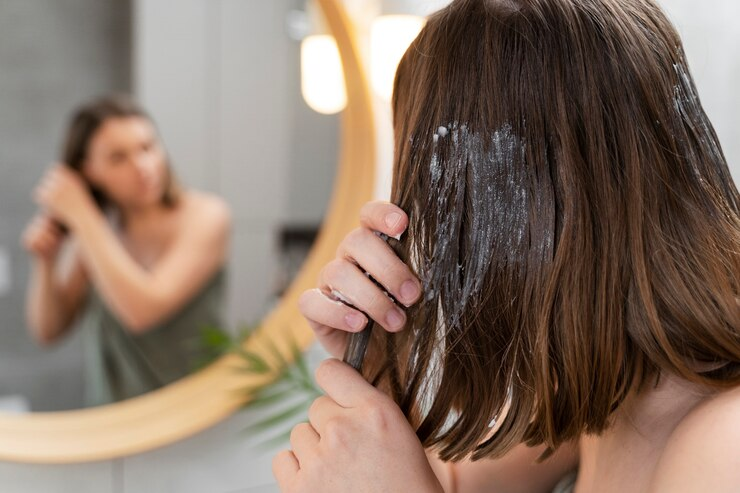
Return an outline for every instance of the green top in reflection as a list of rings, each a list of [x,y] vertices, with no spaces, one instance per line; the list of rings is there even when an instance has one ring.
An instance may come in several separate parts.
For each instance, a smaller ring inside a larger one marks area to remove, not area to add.
[[[94,289],[90,290],[89,299],[81,318],[81,326],[84,336],[85,405],[92,406],[107,404],[144,394],[186,376],[208,358],[207,350],[200,342],[201,330],[205,327],[223,327],[223,311],[226,275],[222,269],[214,275],[201,292],[179,311],[159,325],[143,333],[136,334],[127,329],[109,309]]]

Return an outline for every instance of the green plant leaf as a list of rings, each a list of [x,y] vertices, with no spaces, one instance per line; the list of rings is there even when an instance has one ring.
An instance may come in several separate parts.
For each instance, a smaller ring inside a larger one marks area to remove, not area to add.
[[[253,372],[259,374],[271,373],[271,369],[266,360],[259,355],[253,352],[245,350],[240,347],[237,353],[246,363],[244,370],[248,372]]]
[[[312,381],[307,361],[303,353],[294,338],[291,338],[290,342],[294,360],[300,374],[308,381]]]
[[[257,442],[253,446],[259,449],[266,450],[274,448],[275,446],[284,444],[289,442],[290,436],[292,428],[267,439]]]
[[[258,432],[265,431],[273,427],[285,422],[298,415],[307,411],[310,402],[302,401],[297,404],[291,406],[286,409],[284,409],[277,414],[270,416],[250,425],[245,429],[248,431],[254,431]]]
[[[232,342],[231,335],[222,329],[211,326],[206,326],[202,328],[200,333],[201,337],[201,342],[206,348],[218,350],[226,350],[231,346]]]
[[[288,368],[290,365],[288,361],[286,360],[284,356],[277,347],[272,341],[268,341],[267,347],[270,351],[275,359],[277,363],[276,368],[282,370]]]
[[[237,331],[237,335],[236,340],[240,342],[244,342],[250,337],[252,336],[258,327],[258,324],[242,324]]]
[[[287,426],[288,431],[274,436],[258,444],[259,447],[269,446],[286,441],[293,426],[299,422],[301,413],[306,413],[312,401],[323,393],[314,382],[305,356],[294,337],[288,337],[289,352],[281,351],[273,340],[268,340],[260,347],[264,350],[258,353],[244,348],[244,343],[254,334],[257,324],[244,325],[239,328],[237,335],[233,335],[226,331],[217,327],[204,327],[200,335],[200,343],[205,352],[213,357],[204,359],[203,362],[212,361],[223,354],[232,353],[238,357],[238,363],[232,367],[234,371],[255,375],[274,376],[272,380],[264,384],[246,386],[234,391],[245,397],[244,408],[267,409],[267,416],[247,427],[244,431],[253,435],[273,432]]]
[[[283,386],[276,389],[271,386],[267,388],[271,391],[258,394],[250,401],[245,405],[251,408],[256,408],[268,406],[286,398],[291,396],[295,396],[297,392],[301,391],[294,386]]]

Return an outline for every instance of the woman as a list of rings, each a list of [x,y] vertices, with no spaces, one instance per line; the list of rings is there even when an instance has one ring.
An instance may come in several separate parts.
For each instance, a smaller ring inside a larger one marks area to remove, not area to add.
[[[46,173],[33,195],[41,210],[26,229],[22,242],[34,258],[26,305],[28,324],[35,340],[47,345],[67,334],[78,319],[84,334],[86,386],[86,400],[89,405],[105,404],[145,393],[186,375],[199,363],[198,333],[205,325],[221,325],[224,275],[230,228],[230,211],[222,200],[212,195],[177,186],[153,122],[142,109],[126,97],[107,97],[81,107],[70,121],[62,161]]]
[[[740,492],[740,199],[714,131],[700,104],[677,33],[653,0],[457,0],[432,17],[404,57],[397,72],[393,105],[396,147],[393,204],[371,203],[363,210],[360,227],[344,240],[334,261],[322,271],[319,289],[304,293],[300,307],[325,346],[337,357],[345,350],[347,332],[359,331],[368,321],[363,311],[385,328],[375,331],[363,372],[373,387],[343,363],[331,359],[317,370],[317,380],[326,392],[309,410],[310,423],[297,426],[291,436],[291,448],[274,459],[274,474],[285,492],[543,492],[556,491],[597,492]],[[395,253],[374,232],[395,236],[406,232]],[[362,273],[367,270],[399,303],[395,304]],[[356,309],[335,302],[324,293],[340,292]]]

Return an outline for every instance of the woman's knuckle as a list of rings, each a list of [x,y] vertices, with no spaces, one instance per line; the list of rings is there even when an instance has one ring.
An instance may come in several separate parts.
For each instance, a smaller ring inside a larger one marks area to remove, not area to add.
[[[355,229],[348,234],[346,238],[345,250],[345,254],[351,256],[354,252],[355,254],[362,249],[366,242],[368,230],[360,227]]]
[[[317,367],[315,371],[315,375],[316,379],[320,381],[324,381],[328,379],[331,379],[335,368],[336,360],[328,359],[321,362]],[[314,401],[314,405],[321,402],[323,395]]]
[[[347,233],[340,243],[337,249],[336,257],[342,257],[346,256],[348,251],[352,250],[353,246],[356,241],[357,236],[362,228],[358,227]]]
[[[379,202],[377,201],[366,202],[361,208],[360,213],[360,219],[361,223],[366,224],[374,222],[375,218],[379,215],[377,211],[379,207]]]
[[[290,433],[290,444],[294,445],[301,435],[305,434],[305,433],[310,425],[306,423],[299,423],[293,427]]]
[[[391,417],[389,411],[386,401],[385,403],[382,399],[374,398],[368,399],[363,407],[364,413],[364,418],[369,427],[374,430],[383,430],[387,429]]]
[[[390,302],[385,294],[379,291],[381,290],[375,288],[372,293],[367,296],[367,304],[368,310],[372,312],[377,314],[384,313],[389,309]]]
[[[341,278],[343,267],[343,263],[340,259],[335,259],[326,264],[323,270],[323,277],[325,282],[329,283],[334,282]]]
[[[309,420],[316,417],[319,408],[321,404],[321,401],[323,396],[321,396],[317,398],[310,404],[308,411]]]
[[[285,449],[274,456],[272,460],[272,468],[276,475],[280,475],[281,469],[281,465],[285,460],[290,452]]]
[[[383,278],[387,280],[391,284],[398,284],[405,276],[405,269],[392,260],[389,260],[382,265],[381,269]]]
[[[292,460],[290,456],[293,453],[287,450],[283,450],[274,456],[272,460],[272,469],[274,477],[280,482],[284,482],[285,478],[285,464],[291,460]],[[290,488],[286,491],[292,491]]]
[[[299,296],[298,303],[299,311],[305,315],[310,309],[313,305],[314,301],[313,300],[313,290],[306,290]]]
[[[299,425],[295,425],[291,430],[289,437],[289,441],[292,447],[295,448],[295,443],[299,433]]]
[[[325,422],[322,438],[326,440],[329,445],[333,448],[341,448],[347,446],[349,440],[346,420],[339,417],[332,417]]]

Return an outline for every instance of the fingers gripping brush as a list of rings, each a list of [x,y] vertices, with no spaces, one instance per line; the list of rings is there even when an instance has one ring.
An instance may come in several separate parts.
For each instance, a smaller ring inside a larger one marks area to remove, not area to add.
[[[343,361],[351,366],[356,370],[361,373],[363,364],[372,333],[377,322],[370,317],[365,312],[361,312],[368,318],[368,323],[362,331],[350,334],[343,358]],[[394,297],[377,281],[368,273],[364,272],[367,277],[374,283],[396,304],[398,304]],[[397,243],[397,240],[391,239],[386,235],[382,233],[374,233],[387,242],[390,240],[392,248]],[[352,307],[338,292],[331,293],[338,298],[342,302]]]

